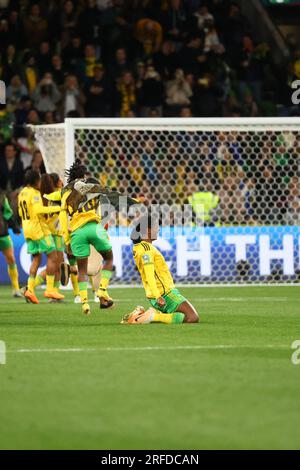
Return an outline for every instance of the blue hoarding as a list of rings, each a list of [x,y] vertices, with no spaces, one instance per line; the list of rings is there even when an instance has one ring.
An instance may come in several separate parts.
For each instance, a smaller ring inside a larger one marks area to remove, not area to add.
[[[159,238],[154,244],[163,252],[176,282],[183,282],[205,283],[216,282],[221,283],[236,282],[241,273],[238,268],[241,262],[247,265],[247,281],[257,282],[268,280],[269,276],[276,270],[281,273],[281,280],[295,280],[299,275],[300,263],[299,259],[300,245],[300,228],[293,226],[263,227],[227,227],[197,228],[167,227],[161,230]],[[139,276],[134,265],[132,255],[132,244],[130,240],[130,234],[127,228],[109,230],[114,252],[115,273],[114,277],[115,281],[130,284],[139,280]],[[22,234],[18,236],[11,234],[14,245],[16,259],[19,271],[21,284],[25,283],[29,272],[30,258],[26,250],[26,245]],[[7,269],[2,255],[0,261],[0,283],[9,283]],[[44,256],[42,265],[46,265]]]

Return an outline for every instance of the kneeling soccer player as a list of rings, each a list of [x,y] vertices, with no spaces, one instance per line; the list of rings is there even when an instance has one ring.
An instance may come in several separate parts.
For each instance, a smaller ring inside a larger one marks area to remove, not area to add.
[[[175,287],[172,276],[164,258],[160,251],[151,244],[157,237],[159,226],[152,221],[152,228],[151,226],[151,217],[144,216],[140,219],[139,223],[140,229],[138,234],[135,228],[131,236],[134,244],[133,251],[134,260],[141,276],[146,295],[152,306],[146,312],[143,307],[139,306],[131,313],[125,316],[121,323],[126,324],[145,324],[155,322],[168,323],[197,323],[199,319],[198,313],[190,303]]]

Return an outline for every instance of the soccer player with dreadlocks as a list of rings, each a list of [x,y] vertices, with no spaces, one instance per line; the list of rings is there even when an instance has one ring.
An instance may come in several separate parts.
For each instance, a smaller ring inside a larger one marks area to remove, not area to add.
[[[107,232],[100,222],[100,217],[97,212],[100,201],[100,195],[105,193],[96,180],[92,178],[86,178],[86,167],[77,159],[68,171],[66,171],[67,181],[67,185],[63,188],[62,195],[60,218],[62,230],[66,245],[70,244],[72,253],[77,258],[79,289],[83,313],[87,315],[90,313],[90,307],[88,303],[87,284],[87,280],[88,258],[90,254],[90,245],[93,245],[96,250],[100,253],[103,259],[102,273],[99,288],[97,292],[100,302],[100,308],[107,308],[112,307],[113,301],[107,291],[113,268],[113,259],[112,246],[108,236]]]

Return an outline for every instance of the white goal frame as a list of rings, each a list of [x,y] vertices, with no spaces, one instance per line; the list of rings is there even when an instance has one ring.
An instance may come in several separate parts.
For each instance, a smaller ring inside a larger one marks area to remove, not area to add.
[[[45,130],[49,128],[64,130],[64,161],[61,168],[68,168],[74,163],[76,150],[75,141],[75,134],[77,130],[118,131],[137,130],[144,131],[161,131],[210,132],[230,132],[234,131],[241,132],[295,132],[300,133],[300,117],[289,117],[283,118],[277,117],[271,118],[266,118],[66,118],[64,123],[51,125],[31,126],[34,132],[38,135],[38,129]],[[253,282],[241,283],[237,282],[229,283],[225,284],[225,286],[275,286],[294,285],[299,287],[299,283],[272,282],[268,283]],[[184,281],[183,285],[199,286],[203,287],[212,286],[217,287],[223,285],[219,283],[198,283],[186,284]],[[43,154],[42,142],[37,138],[37,142]],[[299,245],[300,243],[300,226],[296,225],[299,230]],[[46,161],[46,169],[48,170]]]
[[[292,117],[282,118],[278,117],[270,118],[264,118],[259,118],[66,118],[64,123],[65,133],[66,167],[68,167],[74,162],[75,156],[75,142],[74,137],[76,129],[80,129],[127,130],[153,130],[164,129],[168,130],[213,131],[247,131],[251,130],[276,131],[296,131],[300,132],[300,117]]]

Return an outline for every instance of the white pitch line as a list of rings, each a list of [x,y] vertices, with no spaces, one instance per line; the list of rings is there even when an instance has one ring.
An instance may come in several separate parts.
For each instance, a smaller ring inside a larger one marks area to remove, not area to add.
[[[213,302],[219,301],[226,302],[224,301],[233,302],[247,302],[251,301],[260,302],[287,302],[300,301],[300,296],[299,298],[277,297],[196,297],[198,298],[193,298],[194,301],[198,301]]]
[[[257,301],[266,302],[283,302],[296,301],[300,301],[300,296],[299,298],[277,297],[196,297],[198,298],[193,297],[191,301],[197,301],[214,302],[218,301],[241,302],[247,302],[252,301],[259,302]],[[117,302],[125,302],[132,301],[132,299],[131,298],[127,299],[121,299],[115,298],[113,299]]]
[[[191,299],[192,301],[199,302],[211,303],[218,302],[238,302],[242,303],[249,302],[262,302],[260,303],[267,302],[300,302],[300,298],[278,297],[199,297]],[[114,298],[114,301],[118,303],[125,303],[132,302],[135,300],[132,298]],[[12,304],[16,305],[16,300],[5,300],[5,305]],[[68,298],[65,303],[70,303]],[[0,306],[1,308],[1,301]]]
[[[287,345],[226,345],[218,344],[220,345],[203,345],[169,346],[152,346],[130,347],[111,347],[89,348],[40,348],[24,349],[8,350],[7,353],[61,353],[94,352],[123,352],[130,351],[128,352],[141,351],[158,351],[165,350],[163,351],[197,350],[208,350],[231,349],[289,349],[291,348]]]
[[[295,282],[296,283],[250,283],[246,284],[236,283],[226,283],[228,284],[220,283],[211,284],[207,283],[197,284],[198,283],[193,284],[181,283],[176,283],[176,287],[193,289],[198,288],[202,289],[203,288],[235,288],[237,287],[240,288],[257,287],[262,288],[266,287],[270,288],[287,287],[300,287],[300,284]],[[111,289],[129,289],[127,288],[143,289],[143,285],[137,284],[130,286],[127,284],[112,284],[108,287]]]

